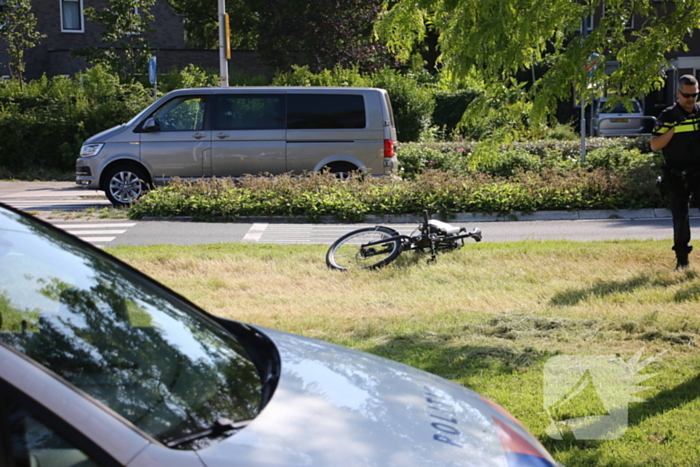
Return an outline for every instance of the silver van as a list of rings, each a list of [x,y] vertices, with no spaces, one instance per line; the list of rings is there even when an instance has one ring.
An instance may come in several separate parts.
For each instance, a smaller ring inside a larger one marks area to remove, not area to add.
[[[195,88],[172,91],[144,110],[128,122],[88,138],[84,143],[76,163],[76,184],[87,188],[103,190],[115,206],[126,205],[138,199],[149,186],[162,185],[177,177],[184,179],[208,177],[240,177],[246,175],[296,173],[327,170],[342,177],[355,170],[374,176],[392,175],[398,173],[398,161],[394,150],[396,134],[393,114],[387,90],[373,88],[313,87],[229,87],[225,88]]]

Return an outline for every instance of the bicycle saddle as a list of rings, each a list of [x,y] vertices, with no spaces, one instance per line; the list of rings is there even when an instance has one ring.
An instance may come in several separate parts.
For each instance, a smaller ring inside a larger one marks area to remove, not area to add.
[[[453,226],[447,223],[437,220],[430,219],[429,222],[429,227],[436,229],[439,233],[448,234],[457,234],[461,231],[460,227]]]

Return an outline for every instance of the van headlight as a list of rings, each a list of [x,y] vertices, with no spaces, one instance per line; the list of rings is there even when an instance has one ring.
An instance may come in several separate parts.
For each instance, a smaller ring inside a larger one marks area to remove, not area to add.
[[[102,142],[97,144],[87,144],[82,146],[80,152],[80,157],[89,157],[96,156],[100,151],[104,145]]]

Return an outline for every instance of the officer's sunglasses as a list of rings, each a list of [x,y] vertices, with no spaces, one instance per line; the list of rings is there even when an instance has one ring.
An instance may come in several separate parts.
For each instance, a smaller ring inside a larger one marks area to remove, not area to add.
[[[697,93],[685,93],[681,91],[679,91],[680,95],[685,98],[696,98],[700,93],[696,92]]]

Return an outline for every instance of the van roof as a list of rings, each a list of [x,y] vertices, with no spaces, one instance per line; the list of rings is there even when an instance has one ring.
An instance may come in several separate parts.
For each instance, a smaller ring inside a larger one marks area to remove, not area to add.
[[[205,86],[203,87],[196,87],[179,89],[171,91],[171,93],[180,92],[201,92],[203,91],[217,93],[236,92],[240,91],[259,92],[286,92],[290,91],[297,92],[355,92],[359,91],[386,92],[386,90],[380,88],[364,87],[339,87],[303,86],[241,86],[221,87]]]

